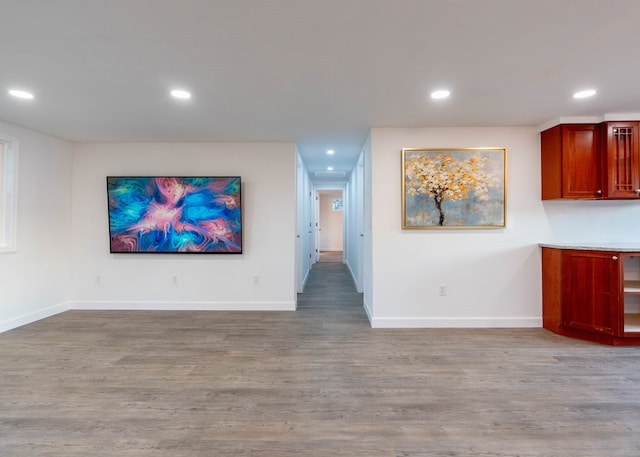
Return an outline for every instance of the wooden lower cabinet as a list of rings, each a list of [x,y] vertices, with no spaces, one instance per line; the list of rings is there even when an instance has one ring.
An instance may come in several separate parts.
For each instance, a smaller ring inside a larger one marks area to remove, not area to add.
[[[635,298],[640,296],[640,252],[626,252],[591,250],[562,249],[542,247],[543,327],[558,334],[613,345],[640,345],[640,327],[633,326],[640,316],[640,302]]]
[[[606,252],[597,252],[566,250],[563,256],[562,279],[562,324],[567,327],[575,329],[611,335],[616,335],[620,332],[618,328],[619,280],[619,258],[617,254]]]

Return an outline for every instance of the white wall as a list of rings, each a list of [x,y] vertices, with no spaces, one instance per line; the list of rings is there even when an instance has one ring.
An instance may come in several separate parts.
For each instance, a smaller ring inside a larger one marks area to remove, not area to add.
[[[73,165],[73,276],[72,307],[79,308],[122,309],[253,309],[262,310],[295,309],[296,150],[295,145],[288,143],[235,144],[227,143],[195,144],[79,144],[75,145]],[[170,255],[128,254],[114,255],[109,253],[106,184],[106,175],[238,175],[242,177],[243,231],[243,255]],[[172,276],[178,276],[178,285],[172,285]],[[259,278],[259,285],[253,285],[255,276]]]
[[[343,211],[337,211],[333,209],[333,200],[338,199],[343,200],[343,191],[321,191],[319,194],[319,218],[321,230],[319,236],[319,251],[343,251]]]
[[[344,258],[358,292],[363,293],[363,258],[364,236],[364,206],[365,202],[364,183],[364,153],[361,153],[350,175],[345,192],[345,210],[344,214],[345,226]]]
[[[18,252],[0,255],[0,332],[73,307],[97,308],[182,309],[293,309],[295,305],[296,152],[293,144],[72,144],[0,121],[0,132],[19,139]],[[598,242],[637,241],[640,222],[640,201],[540,201],[539,133],[533,128],[421,128],[415,129],[373,129],[363,148],[364,223],[362,281],[365,308],[374,327],[412,327],[541,326],[540,242]],[[245,213],[245,254],[237,256],[109,255],[105,176],[121,174],[242,175]],[[400,152],[403,147],[471,147],[476,146],[508,147],[507,204],[507,228],[496,230],[401,230],[401,193]],[[302,236],[311,218],[311,198],[303,203]],[[301,181],[305,195],[312,191],[308,176]],[[448,296],[438,296],[439,284],[447,284]],[[171,285],[170,276],[179,276],[179,285]],[[253,276],[260,276],[260,285],[253,286]]]
[[[376,325],[373,319],[373,278],[374,274],[373,265],[373,238],[372,234],[373,222],[372,217],[373,207],[373,184],[374,180],[373,175],[372,132],[370,132],[364,144],[362,153],[363,159],[364,199],[364,220],[362,249],[363,263],[363,282],[362,286],[363,292],[363,306],[372,325]],[[385,176],[389,170],[381,170],[381,176]]]
[[[372,164],[372,285],[371,298],[364,294],[374,327],[462,327],[541,326],[541,281],[539,243],[553,241],[622,241],[637,240],[640,223],[640,202],[574,201],[542,202],[540,198],[540,159],[538,130],[531,128],[418,128],[414,129],[373,129],[371,146]],[[507,196],[507,228],[491,230],[401,230],[401,178],[400,165],[401,149],[409,147],[475,147],[508,147]],[[439,296],[440,284],[447,284],[447,296]]]
[[[6,123],[0,122],[0,132],[18,140],[18,197],[17,252],[0,253],[0,331],[4,331],[65,310],[70,293],[71,255],[70,249],[71,231],[71,180],[72,146],[65,141]]]
[[[297,183],[296,200],[296,255],[297,263],[296,267],[297,277],[297,292],[302,293],[312,265],[314,249],[313,226],[313,209],[312,184],[307,170],[299,154],[297,154],[297,164],[296,179]]]

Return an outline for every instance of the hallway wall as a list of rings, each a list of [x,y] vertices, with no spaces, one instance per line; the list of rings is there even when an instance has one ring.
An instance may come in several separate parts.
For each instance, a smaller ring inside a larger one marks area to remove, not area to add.
[[[345,191],[345,210],[344,214],[345,222],[344,259],[355,283],[357,291],[362,293],[364,289],[364,233],[365,229],[364,212],[365,201],[364,164],[364,150],[360,155],[350,175]]]
[[[313,188],[309,174],[303,161],[298,152],[296,155],[296,220],[296,277],[297,293],[303,292],[306,281],[310,272],[315,252],[313,220]]]

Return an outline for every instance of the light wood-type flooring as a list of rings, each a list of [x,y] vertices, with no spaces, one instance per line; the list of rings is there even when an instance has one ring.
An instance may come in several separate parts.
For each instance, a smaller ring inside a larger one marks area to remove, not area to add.
[[[320,251],[319,255],[318,262],[342,262],[343,258],[343,251]]]
[[[170,457],[302,457],[546,456],[640,457],[640,347],[612,347],[561,337],[540,329],[371,329],[345,266],[340,263],[316,263],[296,312],[193,312],[71,311],[0,334],[0,457],[116,457],[139,456]]]

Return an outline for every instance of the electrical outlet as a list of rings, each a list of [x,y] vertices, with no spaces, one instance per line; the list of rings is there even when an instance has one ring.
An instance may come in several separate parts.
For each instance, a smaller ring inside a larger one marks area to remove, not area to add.
[[[95,284],[98,285],[102,284],[101,283],[101,276],[99,275],[97,275],[95,280]]]
[[[252,284],[255,286],[261,285],[260,284],[260,277],[258,276],[254,276],[252,280]]]
[[[442,296],[446,296],[447,294],[447,288],[446,284],[440,284],[439,289],[439,295]]]
[[[172,276],[171,279],[171,284],[175,286],[176,285],[178,285],[178,277],[176,276]]]

